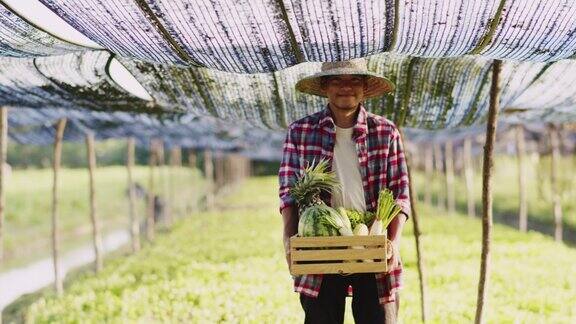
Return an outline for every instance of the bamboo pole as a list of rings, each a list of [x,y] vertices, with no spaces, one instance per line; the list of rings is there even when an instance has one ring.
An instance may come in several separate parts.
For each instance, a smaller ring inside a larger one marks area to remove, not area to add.
[[[439,144],[434,144],[433,148],[434,148],[435,165],[436,173],[436,178],[438,182],[442,178],[444,166],[442,160],[442,152],[441,148]],[[442,186],[440,186],[437,193],[437,208],[440,210],[445,210],[446,207],[444,191],[442,190]]]
[[[558,128],[553,124],[549,125],[550,140],[552,152],[551,161],[551,181],[552,193],[553,209],[555,225],[554,237],[557,242],[561,242],[563,240],[562,209],[560,191],[558,175],[558,165],[560,156],[559,141],[559,135]]]
[[[131,240],[132,252],[135,253],[139,251],[141,247],[140,238],[140,233],[139,222],[138,217],[136,213],[136,204],[135,185],[133,179],[133,169],[135,162],[135,140],[133,137],[129,137],[127,145],[127,171],[128,179],[129,201],[129,214],[130,228]]]
[[[425,173],[426,179],[433,179],[433,151],[431,147],[430,146],[426,146],[425,153]],[[426,205],[430,206],[432,203],[432,197],[431,193],[432,191],[427,188],[429,190],[424,190],[424,201]]]
[[[527,209],[526,180],[525,157],[525,147],[524,128],[520,124],[516,126],[516,150],[518,166],[518,175],[519,197],[519,229],[522,233],[527,231]]]
[[[162,188],[159,198],[163,198],[165,202],[164,207],[164,220],[166,226],[170,227],[173,223],[172,216],[169,194],[169,189],[168,176],[167,174],[168,170],[165,155],[164,140],[158,140],[157,148],[158,150],[158,159],[159,175]]]
[[[195,169],[196,168],[197,160],[195,152],[192,150],[191,149],[188,153],[188,162],[189,166],[191,169]]]
[[[181,155],[179,147],[173,147],[170,151],[170,163],[169,176],[168,181],[169,179],[169,185],[168,200],[174,214],[177,208],[175,208],[175,168],[181,165]]]
[[[190,173],[192,181],[193,182],[194,180],[194,173],[196,168],[197,162],[197,157],[195,153],[192,149],[189,149],[188,154],[188,165],[192,172]],[[191,196],[187,200],[187,211],[186,216],[190,215],[197,206],[195,197]],[[194,187],[194,185],[195,184],[191,183],[192,195],[196,195],[196,191]]]
[[[492,68],[492,80],[490,94],[490,100],[487,124],[485,147],[484,148],[483,171],[483,182],[482,201],[483,205],[482,226],[482,245],[480,275],[479,280],[475,323],[479,324],[484,322],[484,306],[486,302],[487,289],[490,275],[490,248],[492,237],[492,226],[493,222],[492,205],[492,181],[493,159],[493,151],[496,135],[497,117],[498,119],[500,89],[499,80],[501,68],[501,60],[494,60]]]
[[[214,160],[214,168],[215,186],[215,190],[218,191],[221,189],[222,185],[222,180],[223,176],[222,175],[223,171],[222,154],[217,154]]]
[[[67,119],[63,118],[58,120],[55,137],[53,161],[53,177],[52,200],[52,237],[53,263],[55,279],[54,286],[57,294],[62,296],[63,290],[63,279],[60,270],[59,247],[58,219],[59,213],[59,194],[58,190],[59,180],[59,172],[61,161],[61,155],[62,141]]]
[[[206,183],[207,188],[206,195],[206,206],[208,209],[212,209],[214,205],[214,186],[213,182],[214,176],[214,166],[212,156],[212,152],[209,150],[204,150],[204,167]]]
[[[447,203],[448,209],[448,213],[451,214],[455,213],[455,196],[454,179],[453,156],[453,145],[452,140],[448,140],[445,145],[445,156],[446,176],[445,174],[446,182]]]
[[[147,207],[146,235],[147,240],[153,241],[155,237],[155,194],[154,167],[156,163],[156,158],[157,154],[156,149],[156,141],[152,139],[150,140],[149,159],[149,182],[148,186]]]
[[[100,221],[96,212],[94,174],[96,166],[96,160],[94,144],[94,137],[92,133],[87,133],[86,138],[87,154],[89,174],[89,185],[90,191],[89,195],[90,209],[90,216],[92,228],[94,250],[95,254],[95,272],[98,273],[103,269],[103,252],[102,239],[100,229]]]
[[[475,217],[476,215],[475,205],[474,190],[474,173],[473,169],[471,141],[470,137],[466,137],[464,141],[463,154],[463,159],[465,171],[465,177],[467,197],[467,212],[469,217]]]
[[[4,229],[5,207],[5,196],[6,174],[7,145],[8,137],[7,131],[8,129],[8,108],[1,107],[0,110],[0,266],[4,260],[4,247],[3,243],[4,239]],[[0,311],[0,323],[1,321],[1,309]]]
[[[426,324],[428,313],[428,307],[426,287],[426,271],[424,263],[424,259],[422,246],[420,238],[421,234],[419,223],[419,220],[416,207],[417,201],[414,197],[414,186],[411,175],[411,161],[407,155],[406,161],[409,185],[409,192],[411,207],[411,217],[413,224],[413,230],[416,248],[417,260],[417,265],[419,281],[421,308],[421,314],[422,322]],[[401,139],[404,139],[404,134],[400,128]]]

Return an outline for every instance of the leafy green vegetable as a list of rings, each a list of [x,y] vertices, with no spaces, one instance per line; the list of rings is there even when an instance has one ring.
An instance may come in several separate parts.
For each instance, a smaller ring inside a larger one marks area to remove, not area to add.
[[[378,206],[377,210],[376,215],[377,220],[382,222],[382,228],[386,229],[391,221],[400,213],[401,209],[395,202],[395,200],[392,191],[387,188],[380,191],[378,201]]]
[[[364,213],[363,218],[363,223],[367,225],[368,226],[373,223],[373,222],[375,218],[375,213],[368,211]]]
[[[352,230],[356,228],[358,224],[364,223],[364,217],[363,213],[360,212],[355,210],[346,210],[346,214],[350,222]]]

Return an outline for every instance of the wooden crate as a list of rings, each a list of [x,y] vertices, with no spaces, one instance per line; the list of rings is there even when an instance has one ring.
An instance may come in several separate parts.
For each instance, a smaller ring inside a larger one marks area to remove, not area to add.
[[[314,274],[341,274],[383,272],[387,272],[387,261],[386,257],[387,243],[387,239],[386,235],[374,235],[370,236],[344,236],[322,237],[302,237],[294,236],[290,238],[291,262],[291,275]],[[373,260],[370,262],[358,262],[363,260]],[[365,247],[362,249],[356,249],[351,247]]]

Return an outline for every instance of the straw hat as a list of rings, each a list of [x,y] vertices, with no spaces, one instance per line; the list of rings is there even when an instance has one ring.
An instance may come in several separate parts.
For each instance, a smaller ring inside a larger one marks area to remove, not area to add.
[[[394,90],[395,86],[391,81],[384,77],[372,72],[368,71],[367,66],[367,62],[364,58],[345,61],[329,62],[322,63],[321,72],[302,79],[297,82],[296,87],[298,91],[327,98],[326,92],[322,88],[321,78],[325,76],[348,75],[362,75],[367,77],[367,86],[364,94],[364,98],[370,98],[377,97]]]

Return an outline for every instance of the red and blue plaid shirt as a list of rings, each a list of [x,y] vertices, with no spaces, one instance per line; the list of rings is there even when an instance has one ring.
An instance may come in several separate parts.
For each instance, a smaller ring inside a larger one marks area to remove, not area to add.
[[[403,148],[398,129],[392,122],[383,117],[370,113],[361,105],[357,117],[352,136],[356,144],[357,157],[359,162],[367,210],[374,212],[377,207],[377,199],[381,188],[389,188],[394,194],[397,204],[402,208],[402,212],[408,216],[410,211],[408,173]],[[328,106],[324,109],[294,122],[289,127],[283,148],[283,156],[279,172],[279,179],[280,211],[289,206],[297,207],[294,200],[289,193],[290,187],[295,183],[297,175],[301,174],[306,166],[318,161],[322,158],[332,161],[336,136],[334,123],[331,112]],[[379,300],[381,304],[395,301],[395,294],[402,284],[402,265],[389,273],[376,273],[376,279],[379,296]],[[303,275],[294,277],[294,287],[295,291],[311,297],[318,297],[322,281],[322,275]],[[329,196],[322,196],[323,201],[329,205],[331,200]]]

